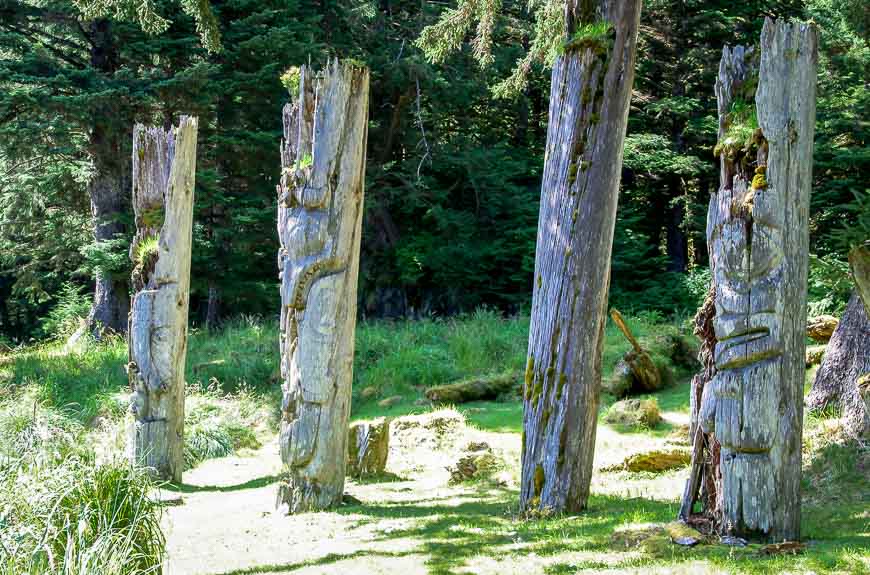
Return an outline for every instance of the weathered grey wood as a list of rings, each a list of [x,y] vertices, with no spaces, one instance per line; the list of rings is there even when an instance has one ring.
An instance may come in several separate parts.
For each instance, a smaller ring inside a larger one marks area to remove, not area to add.
[[[186,351],[197,133],[197,118],[182,116],[178,128],[166,130],[135,125],[133,155],[133,201],[137,231],[130,252],[135,264],[133,279],[135,293],[130,314],[128,334],[129,352],[128,374],[132,391],[131,410],[134,417],[129,446],[134,463],[155,469],[160,478],[181,482],[183,469],[184,379]],[[155,250],[145,249],[150,244]]]
[[[622,152],[635,66],[636,46],[641,0],[611,1],[569,1],[566,6],[566,38],[564,53],[557,57],[552,69],[548,132],[537,239],[533,302],[525,383],[521,494],[521,508],[525,511],[579,511],[586,506],[590,486],[601,381],[601,365],[612,242],[622,161]],[[577,38],[576,31],[588,30],[588,24],[609,22],[609,31],[601,37]]]
[[[692,446],[692,465],[682,499],[678,518],[686,522],[692,514],[695,502],[700,500],[707,515],[715,517],[721,505],[717,496],[716,479],[719,475],[718,471],[720,447],[713,434],[706,434],[699,424],[700,412],[704,388],[709,384],[715,374],[714,353],[716,342],[713,320],[715,316],[715,283],[708,291],[707,297],[693,319],[694,328],[693,333],[700,341],[698,357],[702,370],[694,376],[691,383],[690,400],[690,422],[689,439]]]
[[[621,369],[622,373],[628,372],[627,377],[631,380],[626,393],[639,392],[655,392],[663,386],[663,378],[648,352],[642,348],[637,340],[631,332],[621,313],[616,309],[612,307],[610,314],[612,321],[623,334],[632,346],[632,350],[628,351],[621,360],[628,369]]]
[[[707,227],[713,281],[715,285],[715,374],[703,390],[699,419],[700,427],[720,443],[718,496],[722,503],[715,516],[722,532],[744,536],[760,536],[775,540],[799,538],[801,450],[808,250],[808,217],[815,115],[815,91],[818,39],[813,25],[769,20],[763,26],[758,69],[751,51],[725,48],[716,87],[720,117],[721,185],[711,199]],[[751,103],[753,94],[759,127],[746,142],[727,143],[728,125],[734,121],[732,103],[739,98]]]
[[[334,60],[319,74],[304,66],[299,70],[299,95],[284,110],[284,140],[281,151],[283,169],[278,192],[279,265],[281,282],[281,373],[283,394],[280,448],[287,475],[279,490],[279,506],[291,513],[327,508],[340,502],[344,487],[357,297],[357,281],[363,201],[365,154],[367,135],[369,75],[368,69]]]
[[[859,378],[870,373],[870,320],[857,292],[854,292],[851,297],[844,313],[827,347],[820,367],[816,374],[810,392],[805,401],[807,408],[815,410],[822,410],[830,406],[839,409],[845,429],[851,434],[858,437],[870,434],[870,408],[866,403],[869,398],[862,396],[862,391],[859,387]]]
[[[348,447],[347,474],[352,477],[376,476],[385,472],[389,450],[390,418],[379,418],[372,421],[357,422],[351,425],[348,432]]]
[[[870,240],[867,240],[865,243],[853,246],[849,254],[849,260],[852,273],[859,294],[863,303],[866,312],[870,317]]]

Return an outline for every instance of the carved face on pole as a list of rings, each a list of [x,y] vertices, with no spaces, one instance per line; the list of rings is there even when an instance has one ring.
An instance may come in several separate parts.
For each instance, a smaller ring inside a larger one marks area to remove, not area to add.
[[[782,211],[778,195],[770,192],[764,188],[752,189],[744,179],[737,175],[733,188],[721,190],[713,200],[716,204],[715,212],[725,217],[709,223],[709,240],[712,246],[714,280],[717,287],[717,307],[714,325],[717,343],[714,356],[717,370],[741,369],[756,363],[778,357],[782,354],[781,331],[777,312],[782,309],[778,291],[783,268],[782,229]]]

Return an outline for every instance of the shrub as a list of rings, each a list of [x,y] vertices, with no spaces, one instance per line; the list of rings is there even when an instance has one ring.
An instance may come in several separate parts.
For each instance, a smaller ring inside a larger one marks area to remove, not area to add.
[[[188,392],[186,402],[189,407],[185,419],[184,457],[186,467],[191,468],[208,459],[228,456],[240,449],[249,448],[258,448],[261,444],[257,437],[256,429],[262,425],[270,426],[270,416],[245,389],[234,395],[220,395],[215,388],[204,390],[197,386],[192,386]]]
[[[74,333],[79,327],[90,311],[91,299],[87,294],[82,294],[80,287],[67,281],[62,287],[56,299],[56,303],[40,323],[38,329],[39,337],[46,338],[65,339]]]

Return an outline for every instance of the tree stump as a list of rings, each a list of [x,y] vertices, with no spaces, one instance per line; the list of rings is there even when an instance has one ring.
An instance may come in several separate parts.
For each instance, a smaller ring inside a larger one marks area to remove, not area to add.
[[[355,423],[350,426],[348,434],[348,444],[347,475],[357,478],[381,474],[385,472],[389,449],[390,423],[389,418],[379,418],[372,421]]]
[[[340,503],[344,488],[357,296],[357,283],[363,199],[368,113],[369,71],[354,64],[333,60],[318,74],[305,67],[298,69],[298,95],[284,109],[284,139],[281,150],[282,172],[278,193],[279,266],[281,283],[280,349],[283,399],[279,444],[287,475],[279,490],[278,503],[290,513],[322,509]]]
[[[712,321],[716,341],[713,356],[715,374],[703,388],[697,422],[705,434],[712,434],[719,445],[719,477],[713,477],[718,504],[713,516],[721,532],[741,536],[760,536],[775,540],[799,538],[801,450],[808,254],[808,219],[815,113],[815,91],[818,37],[813,25],[766,19],[762,33],[759,59],[753,49],[724,48],[716,88],[719,116],[720,189],[711,199],[706,228],[715,294],[715,314]]]
[[[613,235],[627,119],[635,68],[635,54],[641,4],[639,0],[581,2],[569,0],[565,13],[566,39],[552,69],[548,131],[537,239],[533,298],[524,392],[524,429],[522,458],[521,509],[527,510],[578,512],[586,506],[590,486],[601,381],[602,350]]]
[[[805,402],[807,407],[814,410],[822,410],[829,406],[839,409],[846,430],[851,434],[858,437],[870,434],[870,408],[859,384],[860,377],[870,373],[870,320],[856,290],[852,295],[845,311],[827,347],[821,364]]]
[[[159,477],[181,483],[183,467],[184,381],[186,351],[197,134],[197,118],[182,116],[178,128],[166,130],[136,125],[133,138],[133,199],[136,233],[129,253],[134,263],[133,282],[135,293],[130,311],[128,332],[129,362],[127,368],[132,393],[131,410],[134,418],[130,442],[132,460],[137,464],[155,469]]]

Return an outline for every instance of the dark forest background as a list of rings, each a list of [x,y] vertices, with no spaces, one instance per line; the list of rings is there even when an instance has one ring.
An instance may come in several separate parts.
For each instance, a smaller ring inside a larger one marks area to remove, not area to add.
[[[495,98],[491,87],[508,75],[529,44],[535,22],[523,2],[506,1],[495,33],[492,65],[482,69],[467,47],[441,64],[430,64],[416,44],[422,29],[435,21],[449,4],[403,0],[212,0],[223,50],[211,53],[203,47],[194,22],[168,2],[156,1],[157,12],[173,14],[170,28],[152,36],[125,18],[88,18],[67,0],[0,1],[0,339],[12,342],[58,335],[63,319],[87,313],[96,275],[107,279],[124,292],[131,265],[127,254],[132,226],[128,179],[133,123],[168,125],[184,113],[200,116],[191,306],[192,322],[213,325],[238,314],[278,314],[275,186],[280,172],[281,109],[290,97],[280,78],[287,68],[336,56],[364,61],[372,68],[365,213],[360,277],[360,314],[367,318],[457,314],[486,305],[512,314],[529,307],[548,106],[549,70],[533,68],[527,89],[509,98]],[[814,19],[822,38],[811,216],[811,313],[840,311],[850,290],[845,254],[856,233],[865,234],[870,167],[870,5],[863,0],[751,1],[647,0],[644,5],[635,87],[632,99],[613,258],[610,302],[626,311],[688,314],[706,293],[708,277],[704,228],[709,194],[717,186],[715,77],[723,44],[754,43],[766,16]],[[95,173],[111,175],[113,194],[100,212],[100,241],[94,240],[91,196]]]

